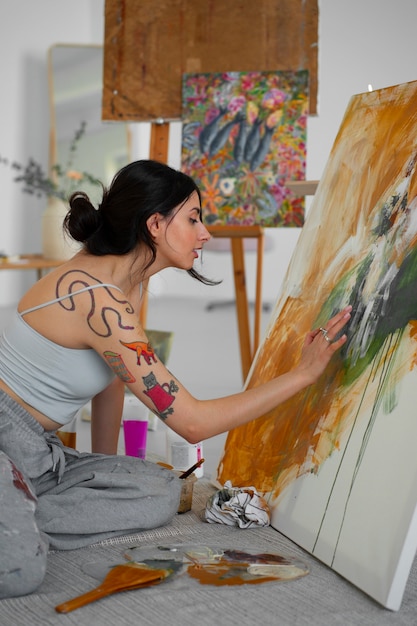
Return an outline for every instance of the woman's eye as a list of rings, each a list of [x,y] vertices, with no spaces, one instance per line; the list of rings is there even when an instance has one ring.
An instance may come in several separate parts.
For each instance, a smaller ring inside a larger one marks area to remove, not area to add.
[[[198,220],[193,218],[190,218],[191,223],[195,224],[198,223]]]

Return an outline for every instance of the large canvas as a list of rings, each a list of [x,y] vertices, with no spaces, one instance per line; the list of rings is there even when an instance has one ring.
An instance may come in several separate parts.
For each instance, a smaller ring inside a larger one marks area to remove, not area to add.
[[[308,108],[308,71],[283,72],[230,72],[207,74],[185,74],[183,78],[183,112],[182,169],[197,181],[201,190],[204,221],[209,225],[229,225],[250,226],[256,224],[264,226],[301,226],[304,221],[304,197],[294,197],[285,182],[305,178],[306,144],[306,131]]]
[[[254,360],[246,385],[253,388],[295,366],[307,331],[324,324],[333,313],[349,303],[354,306],[346,345],[333,359],[328,370],[316,384],[264,417],[229,433],[217,475],[221,484],[230,479],[235,486],[253,485],[266,494],[272,510],[272,525],[388,608],[398,610],[417,545],[417,410],[417,81],[355,96],[351,99],[286,276],[265,337]]]

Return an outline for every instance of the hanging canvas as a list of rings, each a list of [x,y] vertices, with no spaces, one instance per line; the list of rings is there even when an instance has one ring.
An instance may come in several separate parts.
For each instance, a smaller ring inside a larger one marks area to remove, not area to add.
[[[201,189],[204,222],[208,225],[224,225],[301,226],[304,221],[304,198],[295,198],[286,185],[286,181],[305,179],[306,143],[306,129],[308,109],[308,71],[293,72],[230,72],[207,74],[184,74],[183,82],[182,170],[195,179]]]
[[[230,480],[234,486],[253,485],[267,497],[272,510],[272,525],[389,609],[398,610],[417,547],[417,415],[417,129],[417,81],[355,96],[351,99],[286,276],[265,337],[254,360],[246,385],[253,388],[295,366],[307,331],[325,324],[333,313],[348,304],[354,305],[346,344],[317,383],[262,418],[229,433],[218,471],[219,482]]]

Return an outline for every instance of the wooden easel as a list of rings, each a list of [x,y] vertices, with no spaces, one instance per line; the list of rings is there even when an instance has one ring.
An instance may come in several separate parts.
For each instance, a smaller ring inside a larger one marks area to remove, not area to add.
[[[244,381],[250,369],[251,364],[259,343],[262,306],[262,273],[264,242],[264,233],[261,226],[212,226],[207,229],[213,237],[229,238],[231,242],[236,301],[242,372]],[[257,238],[257,265],[255,303],[253,343],[252,344],[249,319],[249,307],[246,286],[246,280],[243,243],[245,238]],[[166,164],[168,156],[169,124],[163,121],[152,122],[151,130],[150,151],[150,158]],[[144,292],[140,314],[140,319],[142,326],[146,326],[148,303],[147,285],[144,285]]]
[[[154,19],[155,3],[149,0],[105,0],[105,29],[103,99],[103,119],[117,121],[149,121],[161,115],[169,119],[180,119],[182,108],[180,84],[184,73],[203,72],[223,72],[228,68],[238,71],[269,71],[271,67],[294,71],[302,67],[309,70],[310,115],[316,113],[317,94],[318,20],[318,0],[263,0],[260,4],[246,1],[244,12],[240,3],[216,0],[209,3],[184,0],[179,11],[177,2],[166,2],[158,20]],[[249,229],[216,227],[212,232],[213,237],[229,237],[231,241],[243,377],[246,378],[259,341],[263,247],[264,241],[262,228]],[[258,245],[254,340],[251,346],[245,276],[243,242],[246,237],[256,237]],[[152,122],[150,157],[167,163],[169,124]],[[139,47],[131,43],[137,40],[137,32],[147,32]],[[146,322],[147,298],[142,304],[141,319]],[[210,23],[210,29],[202,34],[200,25]],[[163,40],[165,46],[155,46],[153,42]],[[244,45],[249,39],[257,44],[252,46]],[[264,36],[267,22],[269,37]],[[298,46],[291,45],[296,39]]]
[[[231,242],[236,304],[243,380],[247,377],[252,362],[259,344],[262,307],[262,278],[264,243],[264,231],[261,226],[256,225],[252,226],[212,226],[207,228],[213,237],[230,238]],[[244,256],[244,238],[257,238],[257,262],[254,321],[253,344],[251,338],[249,318],[249,306],[246,285],[245,263]]]
[[[168,157],[169,127],[169,123],[162,121],[152,122],[151,127],[149,158],[163,163],[167,163]],[[147,327],[146,326],[148,307],[148,281],[143,286],[143,293],[139,318],[143,328]]]

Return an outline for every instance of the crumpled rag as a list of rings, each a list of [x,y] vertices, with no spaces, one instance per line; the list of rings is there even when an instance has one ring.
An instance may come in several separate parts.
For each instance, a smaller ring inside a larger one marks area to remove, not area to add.
[[[268,526],[270,522],[270,514],[268,505],[263,497],[259,495],[254,487],[234,488],[229,480],[224,484],[224,488],[215,492],[207,501],[205,512],[205,518],[208,523],[222,523],[228,525],[234,525],[243,528],[247,528],[255,526]]]

